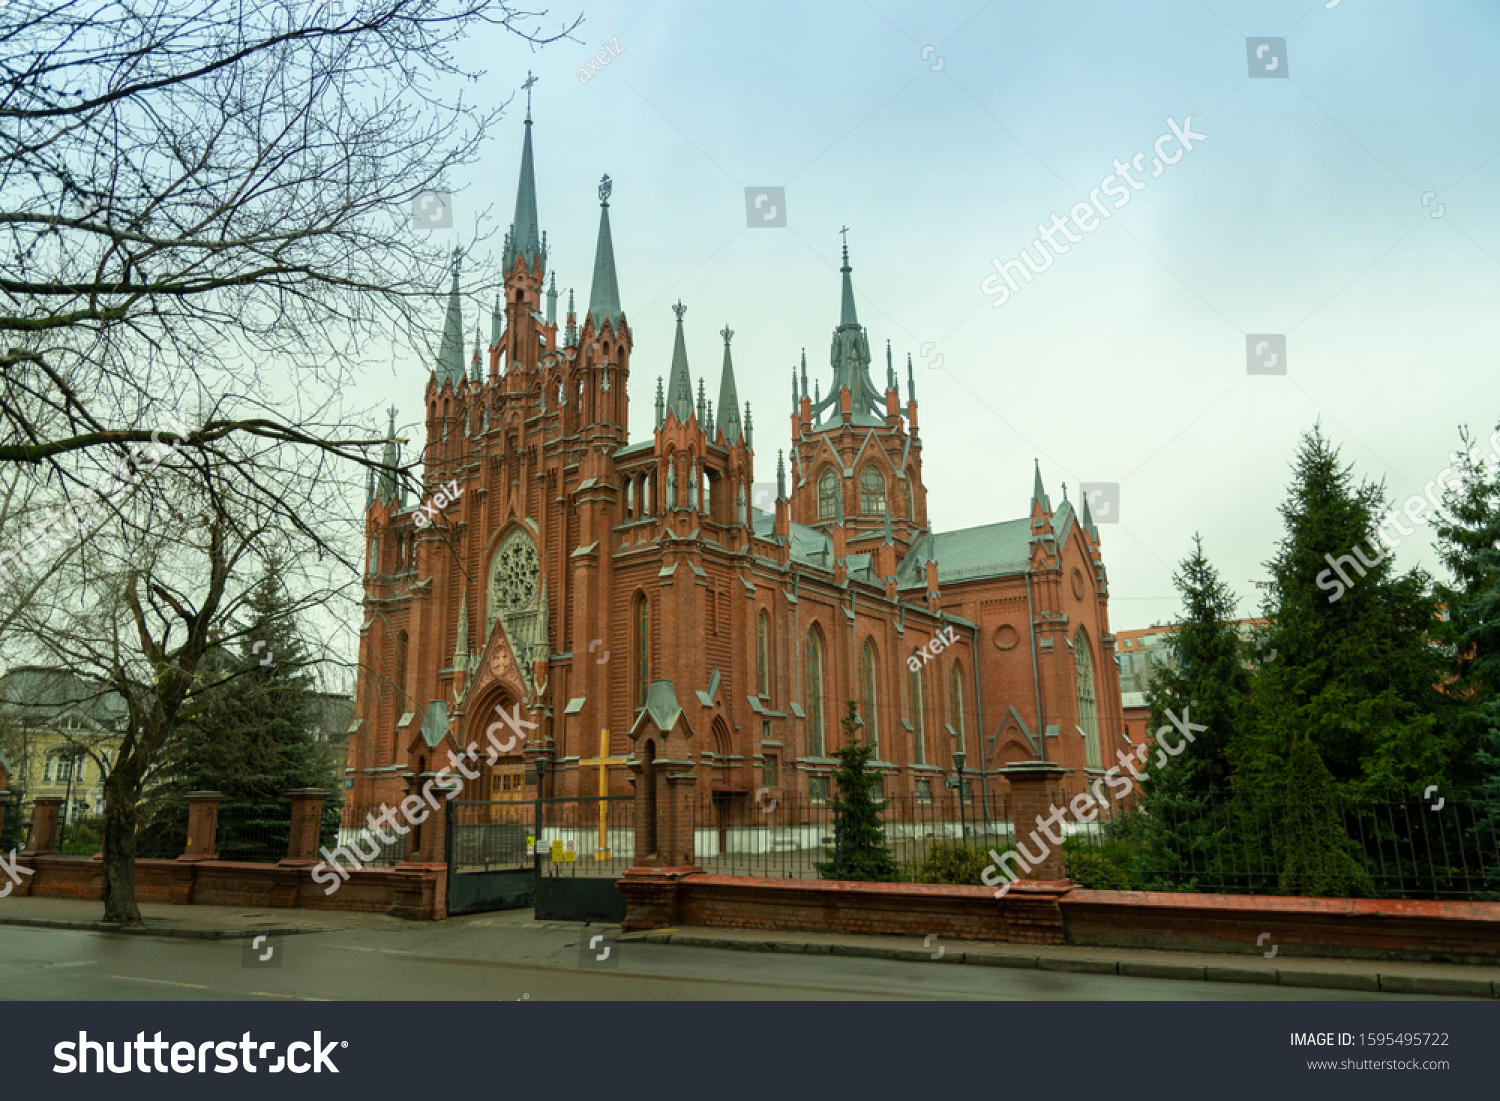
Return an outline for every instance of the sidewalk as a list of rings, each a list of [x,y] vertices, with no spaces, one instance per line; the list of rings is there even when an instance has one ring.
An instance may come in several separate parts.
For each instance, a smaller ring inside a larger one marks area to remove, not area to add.
[[[1500,965],[1480,967],[1441,963],[1277,956],[1269,958],[1257,953],[1213,953],[1108,947],[1027,945],[934,937],[928,946],[911,937],[685,926],[627,934],[620,940],[679,946],[761,952],[840,955],[879,959],[1043,970],[1193,981],[1227,982],[1409,994],[1425,994],[1500,999]]]
[[[284,935],[411,925],[385,914],[274,908],[251,908],[141,903],[140,908],[144,926],[124,927],[102,923],[103,903],[96,900],[18,897],[0,898],[0,924],[122,933],[151,936],[171,936],[213,940],[251,938],[260,935]]]

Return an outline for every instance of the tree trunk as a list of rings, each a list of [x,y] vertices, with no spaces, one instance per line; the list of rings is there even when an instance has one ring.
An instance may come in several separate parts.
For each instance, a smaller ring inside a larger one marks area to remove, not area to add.
[[[135,881],[137,794],[126,780],[123,760],[111,774],[106,784],[106,801],[103,842],[103,883],[104,921],[129,925],[143,924],[136,896]]]

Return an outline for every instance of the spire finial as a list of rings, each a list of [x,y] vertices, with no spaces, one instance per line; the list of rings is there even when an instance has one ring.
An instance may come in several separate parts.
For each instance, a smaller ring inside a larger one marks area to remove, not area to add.
[[[840,231],[843,238],[843,271],[853,270],[849,268],[849,263],[847,243],[847,234],[849,227],[843,226]]]
[[[607,206],[609,198],[612,192],[612,180],[606,173],[602,178],[598,188],[598,193],[601,204]]]
[[[680,301],[672,306],[673,313],[680,324],[686,312],[686,306]]]
[[[526,90],[527,96],[527,114],[525,122],[531,122],[531,89],[537,83],[537,79],[528,69],[528,79],[523,83],[522,87]]]
[[[730,343],[735,334],[726,324],[725,328],[719,333],[723,338],[726,345]]]

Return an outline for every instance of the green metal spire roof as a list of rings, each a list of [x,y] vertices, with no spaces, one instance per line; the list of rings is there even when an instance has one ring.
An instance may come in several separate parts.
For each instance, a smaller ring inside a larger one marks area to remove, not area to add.
[[[528,268],[532,267],[542,252],[537,211],[537,199],[534,172],[531,120],[528,116],[525,122],[523,149],[514,217],[511,228],[512,236],[504,258],[506,272],[510,270],[518,253],[524,255]]]
[[[1034,478],[1033,501],[1041,501],[1044,511],[1051,512],[1050,500],[1046,493],[1040,473],[1039,460],[1034,459]]]
[[[738,408],[739,404],[731,358],[730,343],[734,334],[727,324],[720,334],[724,339],[724,357],[718,403],[718,414],[716,428],[724,432],[727,442],[732,446],[738,442],[742,429]]]
[[[459,288],[459,250],[455,248],[453,256],[452,282],[448,300],[446,317],[438,355],[437,379],[440,386],[446,381],[451,381],[455,386],[464,380],[462,306]]]
[[[395,440],[396,431],[395,426],[396,407],[392,406],[388,409],[389,419],[388,434],[382,456],[382,465],[386,468],[380,472],[377,493],[378,499],[387,504],[395,504],[397,497],[397,480],[394,470],[398,458]]]
[[[673,308],[677,321],[673,355],[667,390],[667,409],[684,426],[694,413],[694,402],[684,337],[683,322],[686,307],[679,301]]]
[[[612,189],[610,178],[605,174],[599,186],[601,210],[594,269],[589,305],[589,313],[598,329],[607,319],[618,328],[621,312],[607,201]]]
[[[859,325],[853,297],[851,274],[846,243],[844,253],[841,321],[834,333],[830,353],[834,376],[828,395],[814,405],[815,420],[823,410],[830,410],[829,426],[840,425],[841,391],[846,386],[850,389],[852,421],[855,425],[872,426],[884,424],[883,400],[871,382],[868,372],[871,359],[866,332]]]

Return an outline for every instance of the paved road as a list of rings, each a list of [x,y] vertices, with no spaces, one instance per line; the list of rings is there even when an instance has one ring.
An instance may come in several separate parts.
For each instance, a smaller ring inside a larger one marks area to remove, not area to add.
[[[580,946],[597,933],[611,936],[618,928],[536,923],[522,914],[497,914],[419,926],[347,930],[288,937],[272,944],[275,967],[246,960],[246,942],[189,940],[9,926],[0,928],[0,999],[13,1000],[709,1000],[1158,1000],[1231,1001],[1396,1000],[1381,994],[1087,975],[946,964],[698,949],[632,942],[599,944],[586,960]],[[606,946],[612,949],[604,965],[593,960]]]

